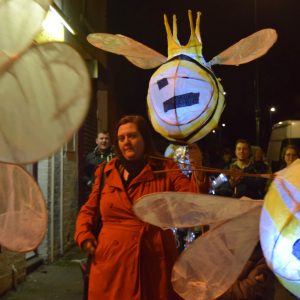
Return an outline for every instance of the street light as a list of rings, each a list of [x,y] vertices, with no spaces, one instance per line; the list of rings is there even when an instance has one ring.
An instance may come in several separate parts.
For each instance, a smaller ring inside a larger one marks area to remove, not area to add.
[[[274,107],[270,107],[269,113],[270,125],[271,131],[272,129],[272,113],[276,112],[276,108]]]

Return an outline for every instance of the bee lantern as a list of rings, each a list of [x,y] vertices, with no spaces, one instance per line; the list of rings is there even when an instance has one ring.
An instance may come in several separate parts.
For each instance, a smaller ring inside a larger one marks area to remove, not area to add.
[[[300,159],[298,159],[288,167],[278,172],[265,197],[260,223],[260,239],[265,258],[269,266],[282,284],[292,293],[296,296],[300,298],[300,217],[299,213],[300,203],[300,184],[299,180],[300,172]]]
[[[224,92],[219,80],[212,71],[211,66],[217,64],[237,65],[251,61],[265,54],[275,42],[277,38],[276,30],[270,29],[261,30],[242,40],[213,58],[210,62],[206,62],[202,54],[202,43],[200,35],[200,12],[197,12],[196,27],[193,23],[192,13],[189,9],[188,13],[191,33],[189,41],[185,46],[181,46],[177,37],[177,24],[175,14],[173,18],[173,35],[165,14],[164,21],[167,34],[168,46],[168,58],[159,53],[132,39],[122,35],[114,35],[103,33],[90,34],[87,38],[90,43],[99,48],[117,54],[122,54],[131,62],[137,66],[146,69],[150,69],[160,66],[151,77],[148,90],[147,102],[150,121],[156,131],[166,138],[172,141],[191,143],[200,139],[206,135],[217,125],[224,107]]]

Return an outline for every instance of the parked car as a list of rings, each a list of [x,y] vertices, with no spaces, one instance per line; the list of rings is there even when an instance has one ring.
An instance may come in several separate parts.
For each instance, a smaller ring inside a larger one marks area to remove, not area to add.
[[[273,172],[275,172],[279,170],[281,162],[281,157],[283,148],[289,144],[293,144],[300,148],[300,120],[287,120],[285,121],[279,122],[273,125],[268,146],[267,154],[267,158],[269,162]]]

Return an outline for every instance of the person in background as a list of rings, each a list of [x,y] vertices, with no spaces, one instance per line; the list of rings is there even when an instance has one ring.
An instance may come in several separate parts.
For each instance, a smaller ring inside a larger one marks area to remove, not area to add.
[[[255,148],[254,146],[253,153],[252,162],[255,169],[258,173],[265,174],[269,174],[271,173],[271,169],[265,157],[265,154],[262,148],[258,146],[256,146]],[[271,179],[269,180],[265,178],[262,178],[262,179],[258,181],[259,189],[260,190],[264,190],[264,194],[266,193],[269,186],[271,182]]]
[[[281,158],[282,160],[282,164],[280,169],[282,169],[289,166],[290,165],[298,158],[299,158],[299,152],[298,148],[294,145],[293,144],[289,144],[283,149]]]
[[[255,165],[257,169],[260,169],[265,172],[263,173],[268,173],[270,170],[268,163],[265,157],[265,153],[261,147],[257,146],[253,148],[253,154],[252,161],[254,165]]]
[[[98,204],[99,192],[99,184],[101,180],[101,166],[97,169],[93,189],[88,200],[81,209],[77,218],[75,236],[76,243],[85,251],[93,256],[89,282],[89,300],[114,300],[118,299],[127,300],[139,299],[144,300],[170,300],[181,299],[173,290],[171,282],[171,271],[178,254],[176,247],[174,236],[171,230],[163,230],[158,227],[145,223],[136,217],[132,208],[141,196],[152,193],[168,191],[195,192],[199,190],[197,184],[199,174],[194,171],[190,179],[183,174],[172,159],[158,159],[153,143],[150,131],[144,118],[140,116],[125,116],[117,123],[116,134],[117,139],[116,146],[118,156],[107,163],[104,169],[105,181],[100,197],[100,205]],[[102,226],[100,233],[97,237],[93,236],[92,231],[94,217],[99,207],[101,212]],[[197,159],[192,158],[195,163]]]
[[[221,296],[216,300],[272,300],[274,296],[274,285],[275,279],[273,273],[268,267],[264,258],[261,247],[259,241],[239,276],[232,286]],[[259,165],[255,165],[251,159],[251,145],[245,140],[240,139],[237,140],[235,149],[236,161],[229,166],[229,169],[237,171],[237,175],[229,177],[229,180],[221,185],[220,194],[221,194],[223,185],[223,191],[226,196],[237,197],[247,196],[253,199],[263,199],[265,191],[266,180],[264,178],[246,177],[239,176],[239,173],[253,173],[253,174],[267,172]]]
[[[85,165],[85,173],[84,180],[86,184],[90,189],[94,181],[94,173],[99,164],[104,161],[108,162],[109,161],[115,156],[112,145],[111,144],[111,140],[110,135],[108,131],[100,131],[97,135],[95,141],[97,145],[92,152],[91,152],[86,156]]]
[[[263,199],[265,193],[265,189],[266,181],[264,178],[245,176],[241,173],[259,174],[263,173],[261,169],[256,169],[254,165],[251,160],[251,146],[247,140],[240,139],[236,141],[235,150],[236,160],[232,163],[230,165],[228,169],[235,172],[235,175],[228,176],[228,180],[222,182],[219,186],[215,188],[215,194],[218,195],[229,196],[239,198],[243,196],[249,197],[253,199]]]
[[[228,169],[230,165],[233,161],[233,156],[232,152],[230,148],[225,148],[222,153],[221,161],[217,166],[217,168],[224,169]]]

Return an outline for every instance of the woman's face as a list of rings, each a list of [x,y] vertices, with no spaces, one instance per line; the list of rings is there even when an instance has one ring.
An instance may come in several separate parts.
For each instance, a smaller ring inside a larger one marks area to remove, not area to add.
[[[298,156],[296,150],[292,148],[288,148],[285,153],[284,158],[285,161],[287,166],[288,166],[298,158]]]
[[[144,154],[145,147],[144,142],[144,140],[142,136],[138,130],[136,124],[134,123],[127,123],[125,124],[120,126],[117,133],[118,143],[119,148],[123,157],[128,160],[138,160],[142,158]]]

